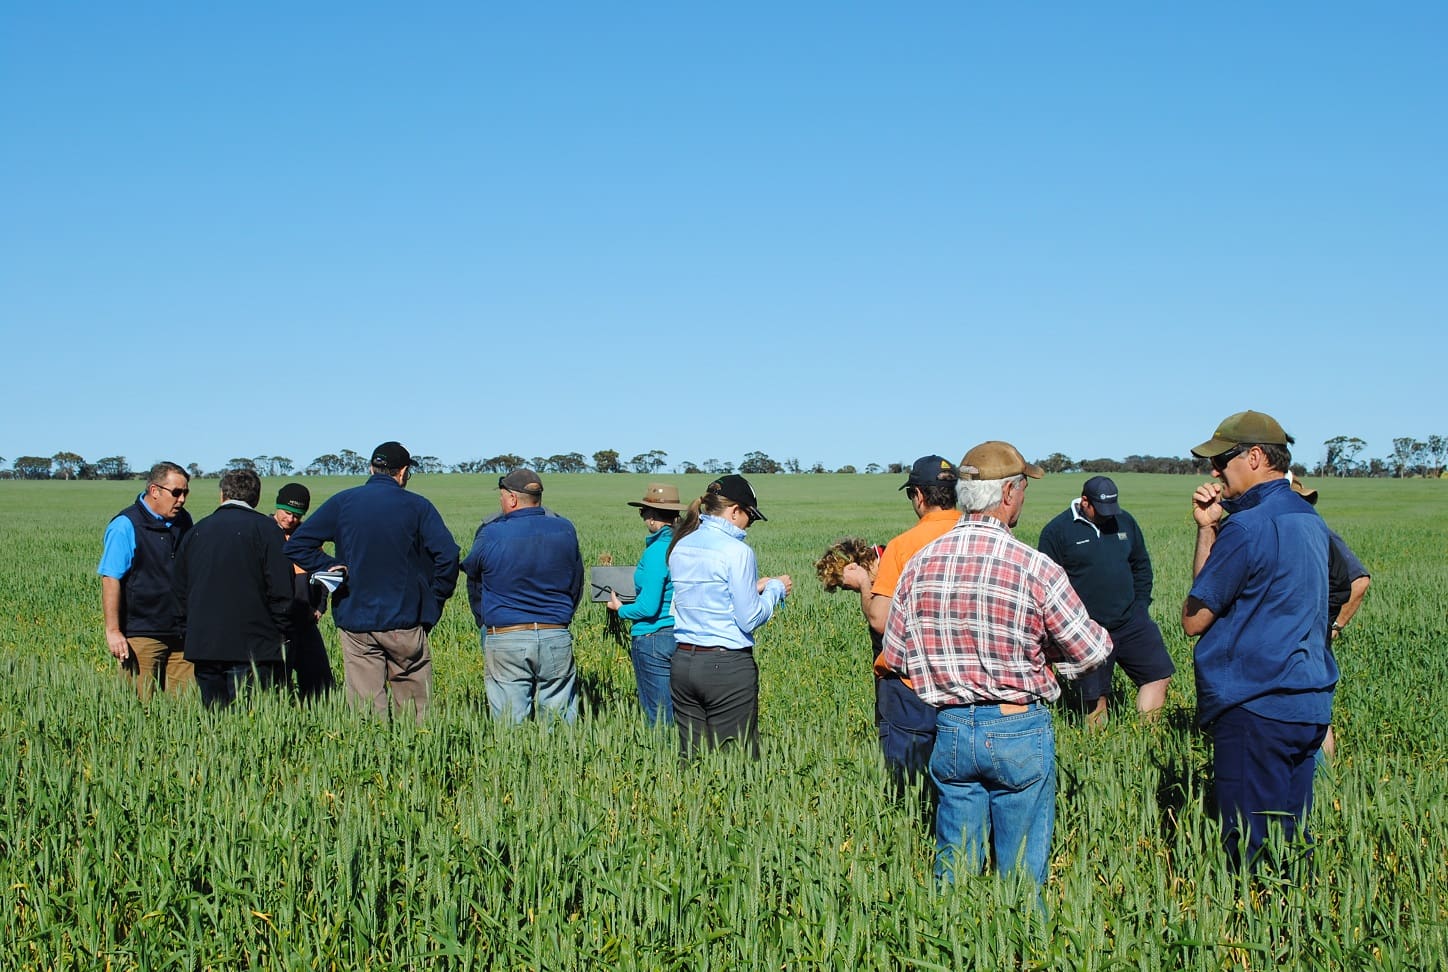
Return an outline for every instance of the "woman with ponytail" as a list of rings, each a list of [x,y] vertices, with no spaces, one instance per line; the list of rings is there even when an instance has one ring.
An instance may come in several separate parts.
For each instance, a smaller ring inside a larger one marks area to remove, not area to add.
[[[699,748],[713,748],[734,741],[748,746],[751,756],[758,757],[758,671],[752,656],[753,632],[766,622],[793,587],[789,575],[759,579],[754,551],[744,542],[746,527],[764,519],[751,486],[742,475],[726,475],[709,484],[704,495],[692,503],[675,528],[668,555],[669,572],[673,582],[676,649],[671,668],[671,697],[685,759]]]

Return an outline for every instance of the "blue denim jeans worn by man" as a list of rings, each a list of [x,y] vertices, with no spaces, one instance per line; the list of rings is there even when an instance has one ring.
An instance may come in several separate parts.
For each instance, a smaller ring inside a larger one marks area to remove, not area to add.
[[[658,631],[633,637],[630,654],[635,675],[639,701],[647,723],[651,727],[657,724],[672,726],[674,722],[670,683],[672,661],[676,648],[673,626]]]
[[[986,860],[986,841],[991,840],[997,869],[1006,876],[1020,868],[1040,886],[1046,878],[1054,822],[1056,785],[1054,732],[1049,710],[1039,702],[1023,706],[1006,706],[1007,711],[1025,708],[1018,714],[1003,714],[1001,705],[956,706],[940,709],[930,772],[938,790],[936,876],[951,882],[957,869],[980,874]],[[957,864],[956,855],[963,855],[963,863]]]
[[[578,687],[569,629],[562,628],[513,631],[485,635],[485,685],[488,702],[495,717],[521,724],[533,713],[536,700],[539,717],[555,716],[569,723],[575,722],[578,711]]]

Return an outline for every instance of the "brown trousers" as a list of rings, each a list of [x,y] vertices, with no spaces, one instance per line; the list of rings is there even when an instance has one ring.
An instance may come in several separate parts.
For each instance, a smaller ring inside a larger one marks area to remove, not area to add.
[[[390,687],[392,712],[398,715],[411,708],[418,723],[423,720],[430,697],[432,670],[428,638],[422,626],[376,632],[356,632],[339,629],[343,659],[347,697],[356,705],[369,705],[379,716],[388,714],[388,691]]]
[[[130,677],[142,702],[149,701],[157,685],[168,694],[176,695],[195,682],[192,663],[183,658],[183,638],[176,636],[163,638],[128,637],[132,655],[121,663],[121,670]]]

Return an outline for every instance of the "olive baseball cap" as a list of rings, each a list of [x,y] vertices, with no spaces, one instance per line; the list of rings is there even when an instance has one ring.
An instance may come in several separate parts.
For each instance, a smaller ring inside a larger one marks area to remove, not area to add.
[[[961,478],[967,480],[1001,480],[1020,475],[1038,479],[1044,477],[1044,470],[1038,466],[1027,462],[1019,451],[1009,443],[997,440],[990,440],[973,447],[964,457],[958,467]]]
[[[1232,414],[1220,423],[1211,439],[1191,449],[1192,453],[1201,458],[1212,458],[1230,450],[1239,444],[1260,445],[1288,445],[1288,438],[1281,425],[1272,417],[1260,412],[1248,410]]]

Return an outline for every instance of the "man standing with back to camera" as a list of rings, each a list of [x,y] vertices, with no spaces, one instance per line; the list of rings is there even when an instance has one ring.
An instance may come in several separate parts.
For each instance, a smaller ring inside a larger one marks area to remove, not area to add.
[[[1215,790],[1226,852],[1232,867],[1257,866],[1272,820],[1280,822],[1285,839],[1308,838],[1305,822],[1311,807],[1315,758],[1331,719],[1332,697],[1339,674],[1330,650],[1327,613],[1329,540],[1326,524],[1288,482],[1291,439],[1273,417],[1251,410],[1232,414],[1220,424],[1212,438],[1192,449],[1193,454],[1210,460],[1216,483],[1201,484],[1192,495],[1192,511],[1197,527],[1192,586],[1182,608],[1182,627],[1188,636],[1201,636],[1194,650],[1199,722],[1212,735]]]
[[[413,459],[399,442],[387,441],[373,450],[368,481],[329,498],[285,543],[286,556],[307,572],[342,568],[347,578],[333,596],[334,616],[341,642],[347,696],[357,704],[370,704],[378,714],[387,714],[389,689],[394,713],[413,706],[416,719],[421,722],[430,698],[432,671],[428,636],[456,585],[459,549],[435,507],[428,499],[406,490]],[[328,557],[320,546],[333,540],[336,557]]]
[[[265,691],[283,680],[283,646],[287,637],[292,596],[292,568],[282,551],[283,539],[268,516],[255,509],[261,498],[261,481],[252,469],[236,469],[226,472],[219,481],[220,505],[189,532],[178,553],[175,571],[175,590],[187,617],[185,656],[193,665],[202,703],[209,708],[227,708],[247,685],[254,684]]]
[[[97,572],[101,576],[102,601],[107,647],[133,681],[141,701],[149,701],[156,686],[174,695],[193,682],[193,668],[183,655],[184,614],[173,588],[175,557],[182,540],[193,524],[191,516],[184,508],[189,491],[189,474],[175,462],[159,462],[151,468],[145,488],[135,502],[112,518],[104,534],[102,555]]]
[[[862,611],[870,629],[877,658],[897,583],[905,564],[925,546],[948,532],[960,520],[956,492],[958,476],[955,466],[939,455],[929,455],[917,459],[902,486],[919,522],[890,541],[881,556],[873,582],[867,569],[856,564],[847,565],[842,572],[842,586],[859,592]],[[875,719],[882,753],[898,796],[927,775],[936,732],[936,708],[920,700],[908,679],[889,671],[877,674]]]
[[[583,593],[584,573],[576,532],[569,520],[546,512],[542,506],[543,485],[535,472],[523,467],[498,478],[500,517],[485,520],[476,532],[474,544],[463,563],[471,607],[482,634],[487,699],[494,719],[518,724],[536,712],[574,722],[578,711],[578,687],[569,625]]]
[[[969,450],[958,467],[961,519],[949,532],[917,553],[904,567],[888,618],[880,667],[909,677],[921,699],[938,708],[936,739],[929,770],[938,791],[936,876],[950,882],[957,872],[979,873],[991,849],[996,868],[1005,875],[1021,870],[1039,886],[1047,876],[1055,815],[1056,773],[1053,716],[1045,706],[1061,694],[1052,666],[1071,677],[1105,662],[1111,646],[1105,631],[1090,618],[1062,568],[1012,535],[1024,505],[1028,481],[1044,474],[1006,441],[987,441]]]
[[[1067,693],[1080,706],[1090,727],[1105,725],[1113,670],[1117,662],[1138,687],[1137,710],[1145,718],[1154,718],[1163,706],[1170,677],[1175,670],[1158,627],[1148,614],[1153,588],[1153,571],[1143,534],[1133,517],[1119,506],[1117,485],[1105,475],[1087,479],[1080,497],[1042,529],[1037,548],[1065,569],[1092,619],[1107,629],[1113,644],[1110,660],[1067,686]]]

